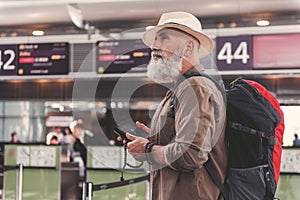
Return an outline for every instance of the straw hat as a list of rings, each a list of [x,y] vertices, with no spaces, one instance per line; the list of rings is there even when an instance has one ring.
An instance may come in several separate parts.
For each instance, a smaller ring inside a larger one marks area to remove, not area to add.
[[[156,35],[161,29],[166,28],[175,28],[187,33],[188,34],[199,40],[201,49],[200,50],[200,56],[203,57],[212,51],[213,47],[213,43],[212,39],[202,32],[202,27],[200,21],[193,15],[189,13],[185,12],[171,12],[167,13],[163,13],[157,25],[148,29],[143,35],[143,41],[147,46],[151,47],[154,41]]]

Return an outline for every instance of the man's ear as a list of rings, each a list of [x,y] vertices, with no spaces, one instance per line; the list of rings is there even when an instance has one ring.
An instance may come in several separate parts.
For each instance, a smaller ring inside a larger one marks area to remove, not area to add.
[[[190,40],[188,41],[187,41],[185,50],[184,51],[184,55],[185,57],[189,57],[193,52],[195,46],[193,42]]]

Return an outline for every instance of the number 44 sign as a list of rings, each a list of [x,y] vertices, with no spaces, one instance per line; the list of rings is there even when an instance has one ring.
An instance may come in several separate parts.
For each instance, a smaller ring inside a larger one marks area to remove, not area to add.
[[[250,35],[245,35],[241,36],[219,37],[216,38],[216,63],[219,70],[251,70],[252,68],[253,63],[252,36]]]

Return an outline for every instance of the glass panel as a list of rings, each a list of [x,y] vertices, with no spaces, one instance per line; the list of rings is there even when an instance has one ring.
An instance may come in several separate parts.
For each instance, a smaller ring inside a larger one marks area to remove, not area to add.
[[[29,113],[29,102],[5,102],[4,105],[4,112],[5,116],[16,116],[25,115]]]
[[[26,119],[27,118],[21,119],[23,118],[4,118],[4,135],[3,140],[6,141],[10,141],[11,137],[11,133],[13,132],[17,132],[19,140],[24,141],[23,139],[26,138],[27,132],[28,134],[28,129],[26,123],[25,125]]]
[[[31,111],[31,115],[34,116],[44,117],[45,115],[45,109],[44,102],[30,102]]]
[[[281,108],[284,114],[285,127],[283,139],[283,146],[293,146],[293,140],[295,139],[294,134],[298,134],[299,138],[300,136],[300,129],[298,117],[300,112],[300,106],[281,106]]]
[[[45,142],[45,121],[44,117],[40,117],[38,118],[34,118],[31,120],[31,124],[32,128],[28,136],[29,141],[34,142]]]
[[[0,102],[0,116],[4,115],[3,114],[4,109],[3,111],[4,108],[2,107],[4,107],[3,104],[5,102]]]
[[[0,140],[3,140],[4,138],[4,132],[5,134],[3,123],[3,119],[0,115],[0,132],[1,130],[0,135]]]
[[[17,132],[19,141],[20,140],[23,142],[37,142],[44,141],[45,129],[45,113],[44,102],[20,102],[14,101],[12,102],[1,102],[1,106],[4,110],[0,116],[0,124],[2,128],[3,136],[0,136],[2,141],[10,141],[12,132]]]

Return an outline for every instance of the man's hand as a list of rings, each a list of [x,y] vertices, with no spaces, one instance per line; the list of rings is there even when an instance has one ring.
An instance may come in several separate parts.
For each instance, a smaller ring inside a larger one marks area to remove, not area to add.
[[[127,143],[127,148],[129,153],[138,161],[145,161],[146,159],[145,153],[144,152],[145,146],[149,140],[145,138],[135,136],[129,133],[126,133],[126,137],[130,140],[132,140],[132,141]]]
[[[146,125],[138,121],[136,121],[136,126],[142,129],[149,134],[147,135],[149,136],[151,129],[146,126]],[[125,140],[120,136],[118,136],[117,139],[119,141],[123,141],[124,145],[125,144],[128,142]]]

